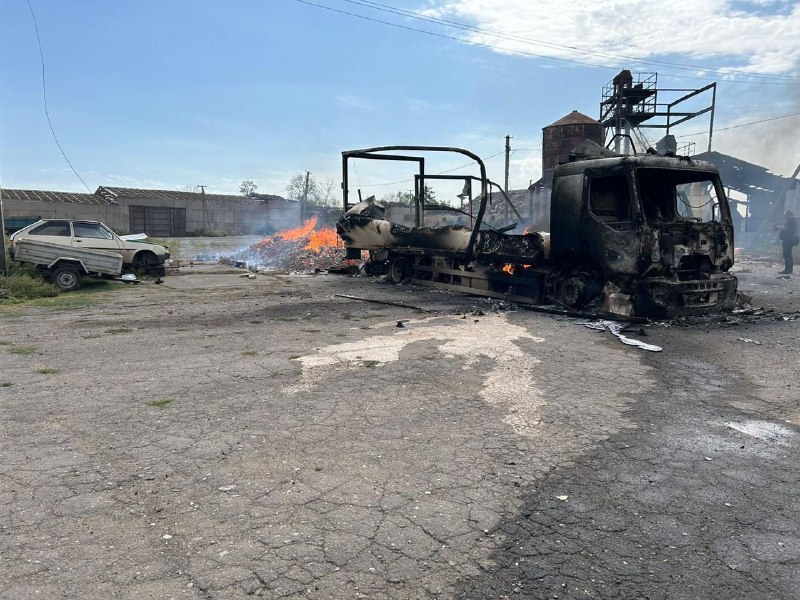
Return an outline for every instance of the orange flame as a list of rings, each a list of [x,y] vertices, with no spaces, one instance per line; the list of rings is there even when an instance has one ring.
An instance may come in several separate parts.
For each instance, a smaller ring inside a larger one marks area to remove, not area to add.
[[[302,225],[296,228],[282,231],[275,234],[275,238],[281,238],[285,240],[297,240],[308,236],[312,231],[316,225],[318,217],[315,213]]]
[[[256,243],[253,247],[260,251],[266,251],[279,241],[294,242],[299,242],[306,241],[304,249],[310,250],[316,253],[320,253],[325,247],[341,247],[340,240],[335,230],[330,227],[318,230],[313,230],[318,221],[318,215],[313,215],[300,226],[295,228],[281,231]]]
[[[502,271],[509,274],[513,274],[515,269],[514,265],[510,263],[507,263],[509,264],[505,264],[502,268]]]
[[[339,236],[333,228],[326,228],[318,231],[312,231],[310,234],[309,240],[305,248],[319,253],[324,247],[339,247]]]

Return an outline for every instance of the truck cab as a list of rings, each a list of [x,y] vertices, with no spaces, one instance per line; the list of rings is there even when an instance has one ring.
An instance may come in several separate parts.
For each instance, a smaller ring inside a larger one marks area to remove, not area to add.
[[[736,278],[727,273],[733,263],[733,224],[729,207],[716,167],[710,163],[682,158],[647,154],[583,160],[562,164],[555,170],[551,202],[551,260],[578,265],[600,284],[610,283],[635,297],[636,312],[642,314],[665,314],[700,312],[709,308],[731,307],[736,299]]]

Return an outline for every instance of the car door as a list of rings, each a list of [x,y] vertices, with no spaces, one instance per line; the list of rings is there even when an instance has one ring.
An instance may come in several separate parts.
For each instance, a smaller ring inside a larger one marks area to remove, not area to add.
[[[100,223],[94,222],[82,222],[76,221],[72,223],[73,231],[72,245],[76,247],[113,251],[121,255],[123,254],[121,242],[110,230]]]

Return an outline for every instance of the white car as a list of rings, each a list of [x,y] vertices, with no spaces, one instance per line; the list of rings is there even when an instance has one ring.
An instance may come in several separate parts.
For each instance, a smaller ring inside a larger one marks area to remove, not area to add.
[[[78,248],[85,248],[112,251],[122,256],[124,266],[134,269],[141,269],[148,273],[162,277],[165,272],[164,266],[170,255],[167,247],[160,245],[126,239],[119,236],[102,223],[95,221],[60,219],[45,219],[32,224],[14,233],[11,237],[12,243],[24,239],[48,242]]]

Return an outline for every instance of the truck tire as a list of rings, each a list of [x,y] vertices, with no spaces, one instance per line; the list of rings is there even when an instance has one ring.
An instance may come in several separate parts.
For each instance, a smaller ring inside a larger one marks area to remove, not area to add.
[[[69,265],[62,265],[54,268],[50,275],[51,282],[62,291],[72,291],[79,288],[82,276],[82,272],[76,267]]]

